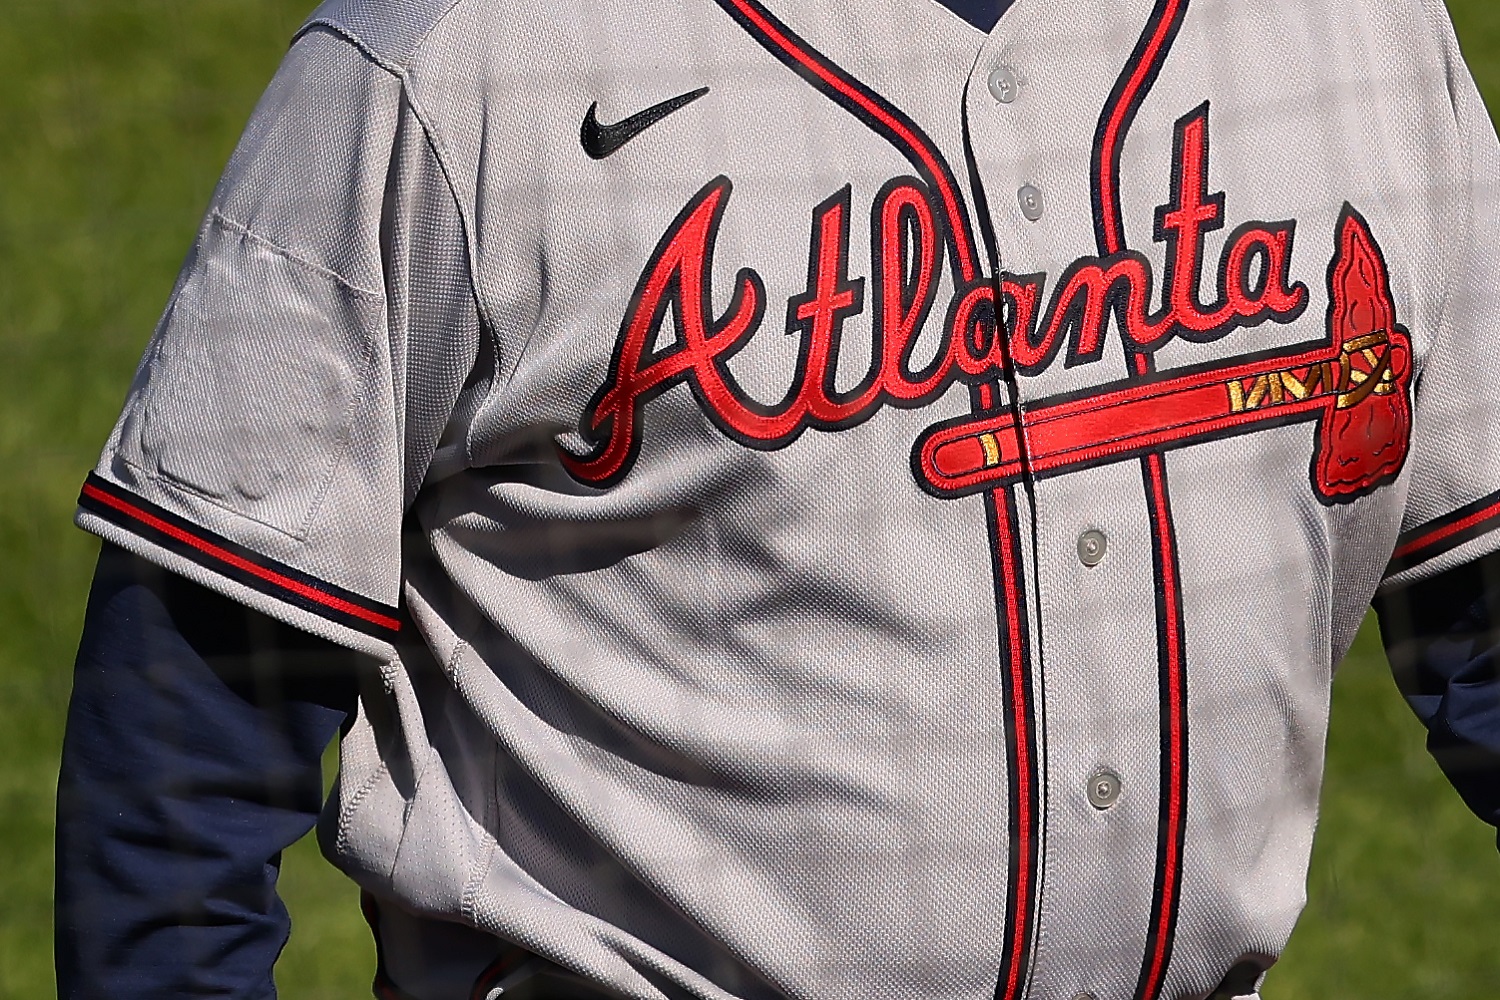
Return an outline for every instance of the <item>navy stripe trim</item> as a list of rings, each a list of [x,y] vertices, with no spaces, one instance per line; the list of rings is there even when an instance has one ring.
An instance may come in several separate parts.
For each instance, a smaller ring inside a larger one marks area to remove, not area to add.
[[[90,474],[77,501],[82,509],[213,572],[273,598],[362,633],[387,641],[394,640],[401,630],[400,611],[301,572],[203,528],[95,474]]]
[[[1500,526],[1500,490],[1479,499],[1442,517],[1404,533],[1398,539],[1392,558],[1385,571],[1385,577],[1390,577],[1452,550],[1495,529]]]

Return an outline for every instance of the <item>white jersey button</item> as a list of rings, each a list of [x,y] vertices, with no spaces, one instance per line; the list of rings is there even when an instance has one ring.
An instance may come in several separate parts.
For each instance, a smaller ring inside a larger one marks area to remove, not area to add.
[[[1109,770],[1101,770],[1091,777],[1088,786],[1088,797],[1090,802],[1096,809],[1105,810],[1113,806],[1118,799],[1121,791],[1121,780],[1118,775]]]
[[[1083,565],[1091,568],[1100,564],[1104,559],[1107,549],[1107,539],[1104,533],[1098,530],[1091,529],[1081,534],[1077,544],[1078,556]]]
[[[988,80],[988,87],[995,100],[1002,104],[1010,104],[1018,98],[1019,81],[1015,72],[1010,66],[998,66],[990,74]]]
[[[1020,189],[1018,193],[1018,200],[1023,216],[1029,221],[1037,221],[1042,217],[1044,209],[1042,192],[1037,187],[1028,184]]]

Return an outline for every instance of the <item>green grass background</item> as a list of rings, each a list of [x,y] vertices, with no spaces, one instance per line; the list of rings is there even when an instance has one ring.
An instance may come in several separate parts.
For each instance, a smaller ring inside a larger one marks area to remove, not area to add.
[[[53,795],[71,663],[96,544],[69,524],[77,486],[96,456],[220,170],[251,108],[311,0],[5,0],[0,17],[0,804],[0,998],[40,998],[52,992],[50,925]],[[1492,832],[1467,813],[1423,752],[1421,730],[1397,696],[1368,626],[1337,680],[1324,809],[1309,887],[1310,904],[1284,959],[1267,981],[1267,1000],[1494,1000],[1500,996],[1500,864]],[[367,996],[373,956],[352,889],[306,840],[289,853],[283,881],[296,928],[277,972],[283,995],[294,1000]],[[1449,0],[1461,38],[1491,107],[1500,109],[1500,1]]]

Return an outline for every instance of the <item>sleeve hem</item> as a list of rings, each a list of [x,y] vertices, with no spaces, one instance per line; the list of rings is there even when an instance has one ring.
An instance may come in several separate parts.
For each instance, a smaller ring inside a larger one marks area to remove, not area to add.
[[[1495,533],[1500,527],[1500,492],[1490,494],[1445,515],[1403,533],[1398,540],[1392,557],[1385,571],[1383,587],[1409,583],[1478,557],[1500,547],[1500,536]]]
[[[401,611],[310,576],[190,522],[93,473],[84,484],[75,521],[79,527],[148,560],[305,631],[383,660],[391,658],[405,619]]]

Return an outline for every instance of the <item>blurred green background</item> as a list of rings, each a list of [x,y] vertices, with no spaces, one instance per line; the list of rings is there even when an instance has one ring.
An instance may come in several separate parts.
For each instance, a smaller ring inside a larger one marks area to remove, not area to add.
[[[50,924],[53,794],[71,661],[97,544],[69,524],[77,489],[117,412],[125,387],[239,130],[311,0],[5,0],[0,28],[0,422],[0,654],[0,998],[41,998],[52,992]],[[1423,751],[1421,730],[1396,694],[1369,626],[1337,681],[1324,809],[1309,887],[1310,905],[1285,957],[1268,979],[1266,1000],[1494,1000],[1500,996],[1500,864],[1492,831],[1467,813]],[[304,840],[287,858],[283,883],[296,926],[277,976],[288,1000],[368,996],[373,955],[352,888]],[[1492,108],[1500,109],[1500,1],[1448,0],[1465,49]]]

